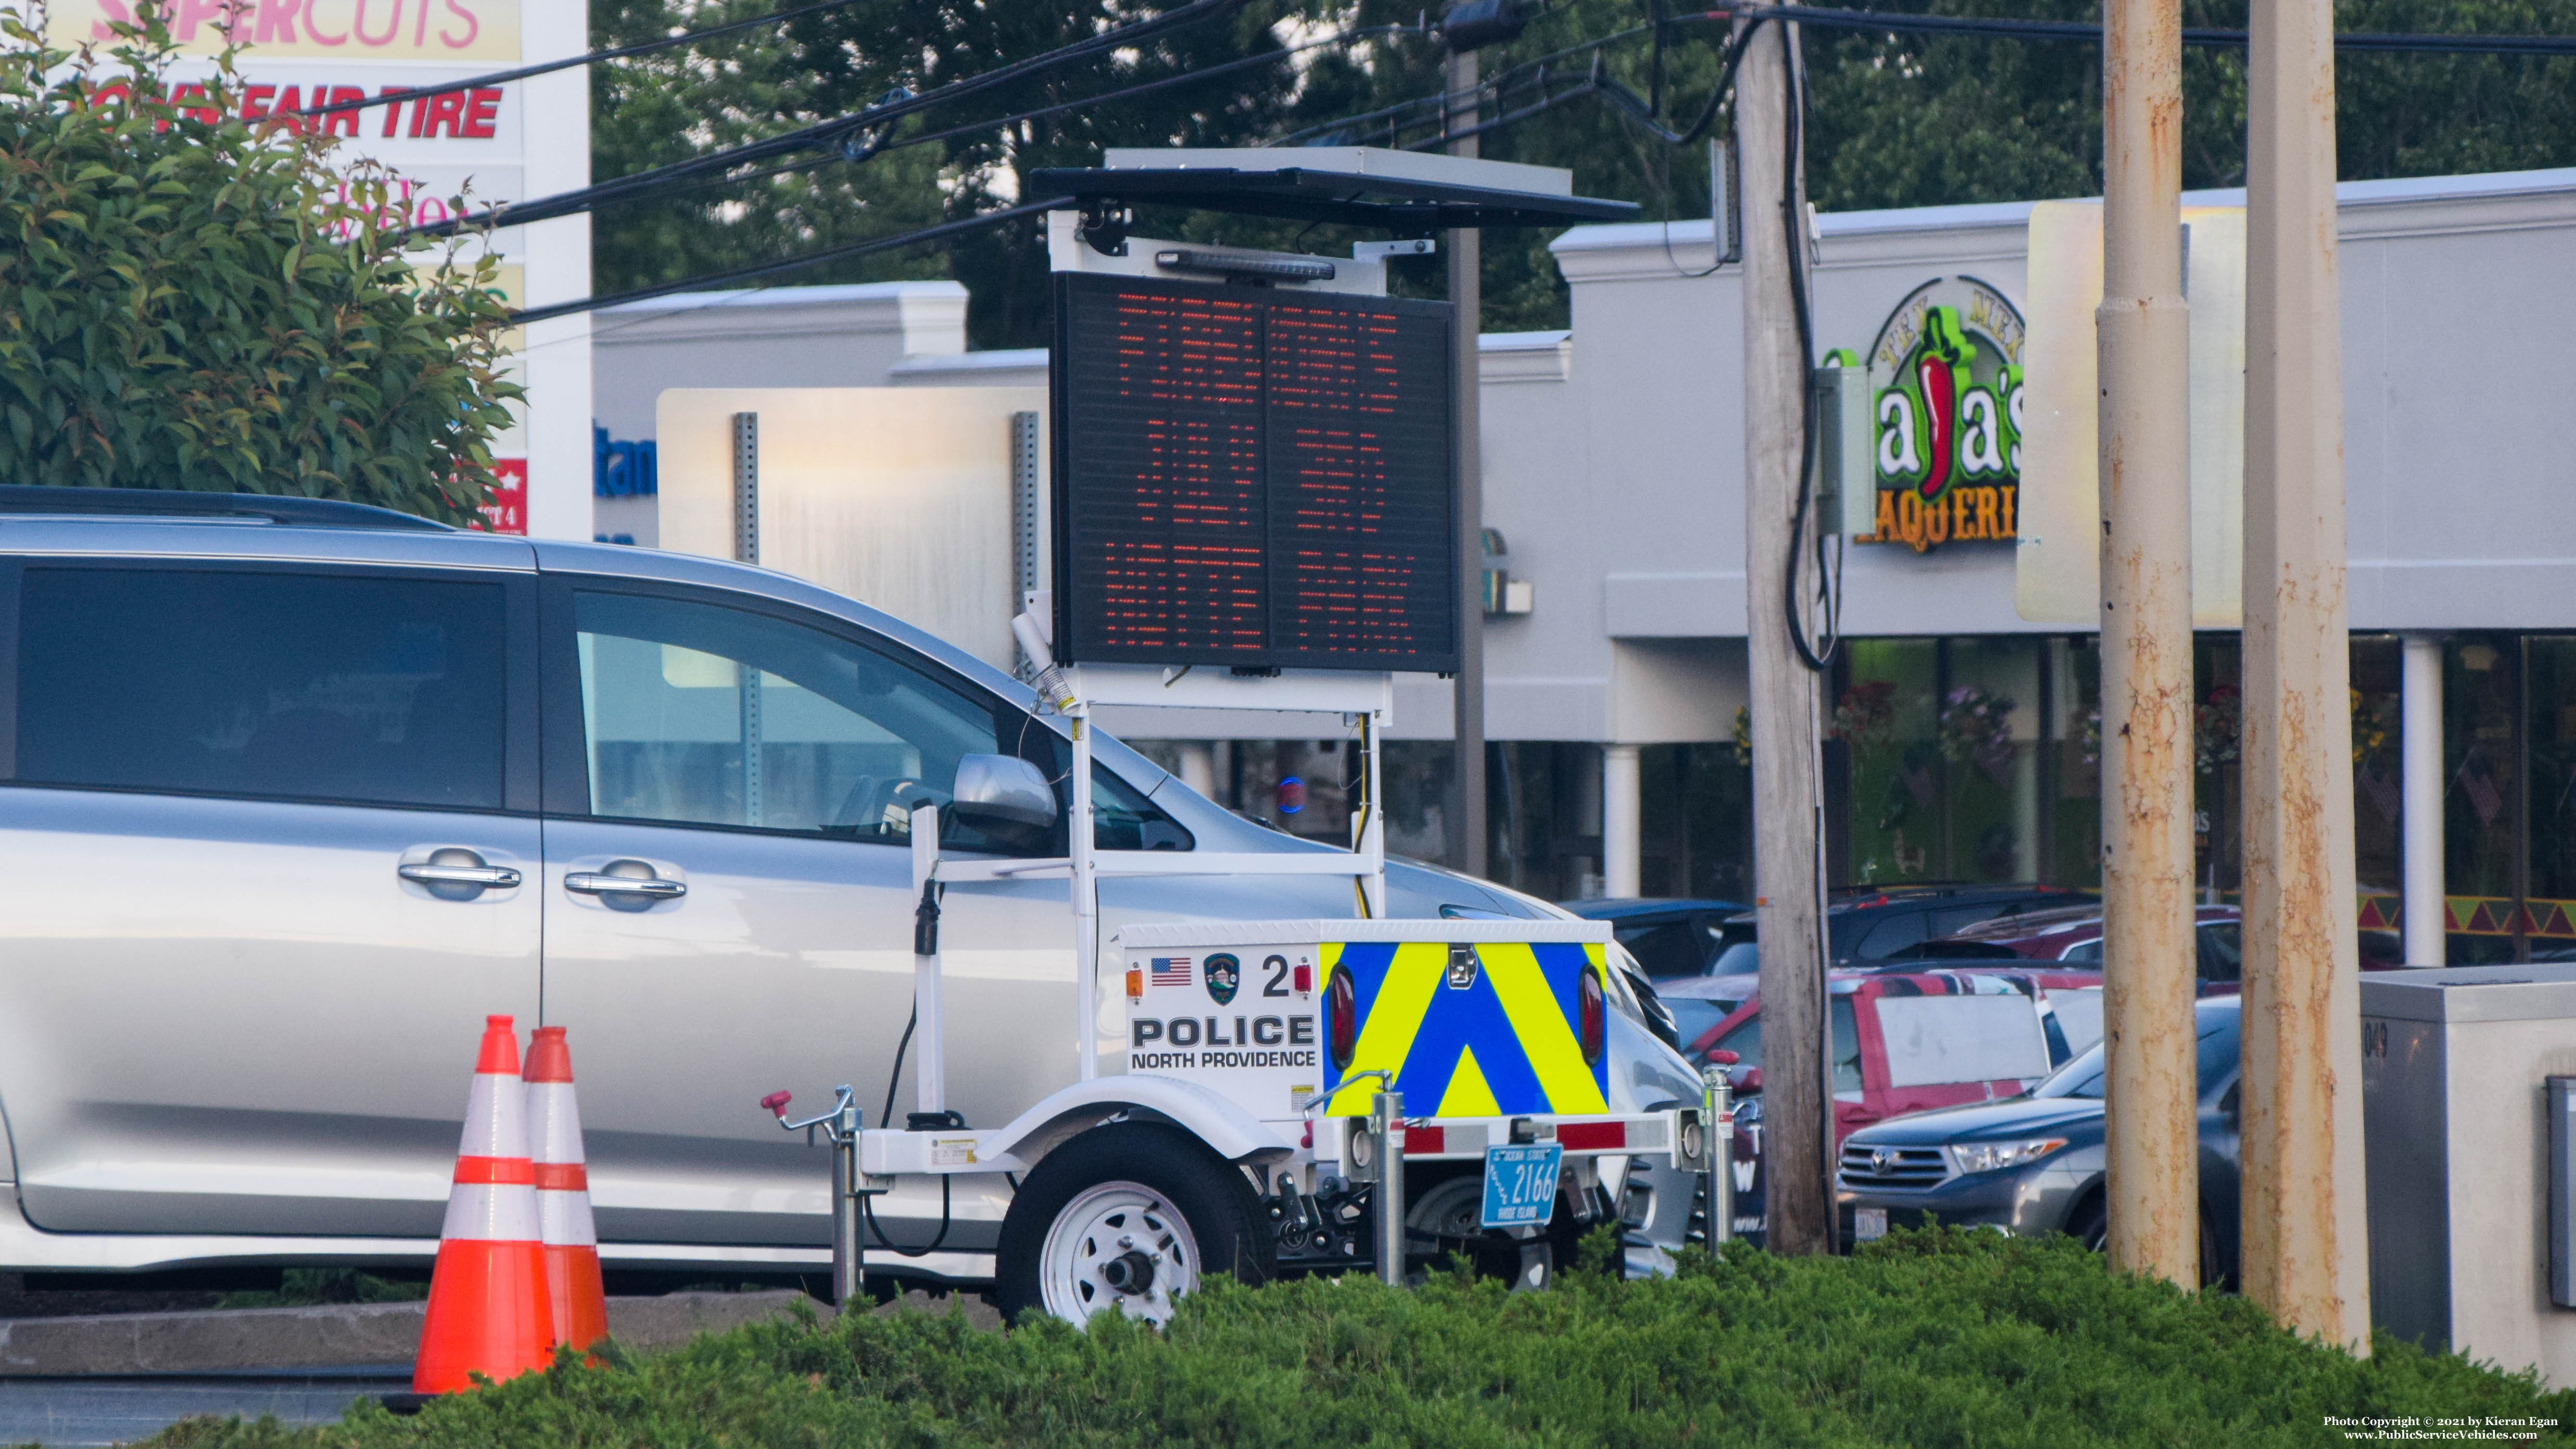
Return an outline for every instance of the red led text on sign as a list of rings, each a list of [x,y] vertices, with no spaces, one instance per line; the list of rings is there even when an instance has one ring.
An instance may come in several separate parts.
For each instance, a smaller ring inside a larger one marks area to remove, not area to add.
[[[1067,658],[1101,661],[1433,669],[1455,666],[1447,326],[1441,305],[1122,278],[1059,278],[1058,428],[1063,444],[1061,580]]]

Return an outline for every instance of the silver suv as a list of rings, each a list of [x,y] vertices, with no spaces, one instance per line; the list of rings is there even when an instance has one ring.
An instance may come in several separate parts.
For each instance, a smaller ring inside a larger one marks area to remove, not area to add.
[[[436,1247],[468,1072],[486,1013],[570,1027],[603,1253],[611,1268],[786,1272],[827,1263],[826,1152],[779,1132],[757,1100],[783,1086],[811,1100],[841,1081],[909,1106],[910,1077],[888,1089],[913,982],[906,805],[942,801],[965,756],[1019,756],[1062,784],[1070,749],[1017,681],[894,619],[788,576],[682,554],[465,533],[375,509],[274,498],[0,487],[0,1110],[7,1128],[0,1270],[97,1270],[229,1263],[424,1263]],[[955,886],[943,914],[953,1104],[975,1125],[1002,1122],[1077,1074],[1066,1031],[1073,967],[1062,879]],[[1231,815],[1115,741],[1100,743],[1100,845],[1128,849],[1317,849]],[[1107,882],[1101,929],[1136,919],[1347,917],[1350,885],[1321,878],[1195,878]],[[985,1280],[1008,1190],[971,1178],[881,1204],[881,1235],[923,1276]],[[1621,1005],[1612,1040],[1614,1110],[1696,1098],[1696,1078]],[[1437,869],[1397,863],[1388,875],[1396,915],[1535,916],[1553,908]],[[1064,816],[1047,825],[960,821],[948,848],[1060,856]],[[1686,1178],[1630,1195],[1655,1242],[1677,1243],[1690,1209]]]

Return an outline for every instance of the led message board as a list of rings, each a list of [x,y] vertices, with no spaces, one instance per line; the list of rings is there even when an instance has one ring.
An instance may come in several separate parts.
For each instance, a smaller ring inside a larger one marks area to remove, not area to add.
[[[1069,272],[1057,274],[1052,358],[1055,654],[1071,663],[1443,671],[1456,668],[1458,601],[1452,467],[1450,308],[1444,303]]]

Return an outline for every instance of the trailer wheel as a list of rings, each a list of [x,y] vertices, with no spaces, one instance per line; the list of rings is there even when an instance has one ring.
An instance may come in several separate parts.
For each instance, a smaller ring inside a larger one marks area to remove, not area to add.
[[[1097,1128],[1069,1140],[1045,1157],[1017,1191],[1002,1226],[997,1255],[997,1305],[1010,1317],[1038,1310],[1078,1324],[1106,1308],[1159,1325],[1171,1317],[1175,1301],[1218,1272],[1251,1284],[1266,1282],[1275,1274],[1275,1245],[1245,1176],[1183,1131],[1157,1123],[1127,1122]]]

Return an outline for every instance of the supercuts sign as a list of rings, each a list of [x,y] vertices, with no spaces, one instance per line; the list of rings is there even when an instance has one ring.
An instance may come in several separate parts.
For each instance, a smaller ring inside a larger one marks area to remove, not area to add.
[[[1906,298],[1884,324],[1866,360],[1874,414],[1876,503],[1874,531],[1859,541],[1904,544],[1919,552],[1952,542],[2010,541],[2015,536],[2022,453],[2024,323],[2020,313],[2000,292],[1975,278],[1955,277],[1928,282]]]

